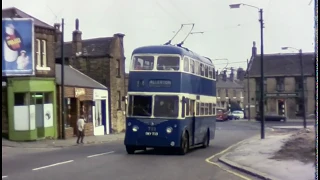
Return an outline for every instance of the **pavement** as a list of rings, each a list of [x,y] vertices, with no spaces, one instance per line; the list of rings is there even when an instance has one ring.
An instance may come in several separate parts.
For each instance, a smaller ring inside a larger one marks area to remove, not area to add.
[[[2,138],[2,146],[9,147],[31,148],[61,148],[75,146],[79,146],[76,143],[77,138],[74,137],[69,139],[63,140],[59,139],[51,140],[48,139],[44,140],[32,141],[22,142],[18,142],[10,141],[6,139]],[[105,143],[122,140],[124,139],[124,133],[120,133],[118,134],[114,134],[99,136],[86,136],[84,139],[84,146],[88,145]]]
[[[170,152],[156,152],[151,150],[133,155],[127,155],[123,143],[123,134],[102,136],[98,138],[94,137],[86,137],[86,145],[75,145],[75,139],[65,140],[50,140],[31,142],[21,142],[23,143],[8,142],[1,148],[6,150],[2,155],[2,175],[3,179],[7,179],[22,180],[26,179],[39,180],[51,180],[60,179],[64,180],[73,179],[81,180],[94,179],[135,180],[147,180],[151,179],[160,180],[231,180],[255,180],[256,178],[239,171],[234,170],[229,167],[214,166],[204,161],[216,153],[216,155],[233,145],[258,134],[260,130],[260,123],[244,121],[227,121],[225,122],[217,122],[216,136],[209,147],[205,149],[196,148],[184,156],[178,156],[174,155]],[[279,123],[266,123],[266,127],[290,125],[294,125],[294,123]],[[218,162],[218,159],[213,160]]]
[[[315,179],[315,170],[314,163],[304,163],[297,160],[277,160],[273,158],[275,153],[279,151],[283,146],[292,136],[292,135],[297,133],[298,129],[302,128],[299,126],[277,126],[275,131],[266,133],[266,137],[263,141],[257,136],[248,139],[244,141],[239,145],[223,155],[219,159],[219,161],[233,168],[251,175],[262,179],[273,180],[310,180]],[[312,126],[308,128],[314,128]]]

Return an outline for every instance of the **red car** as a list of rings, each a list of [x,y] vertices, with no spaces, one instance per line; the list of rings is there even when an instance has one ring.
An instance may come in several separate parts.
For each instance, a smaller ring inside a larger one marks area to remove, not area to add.
[[[230,113],[226,110],[222,109],[217,109],[217,113],[216,118],[217,121],[224,121],[228,120],[228,113]]]

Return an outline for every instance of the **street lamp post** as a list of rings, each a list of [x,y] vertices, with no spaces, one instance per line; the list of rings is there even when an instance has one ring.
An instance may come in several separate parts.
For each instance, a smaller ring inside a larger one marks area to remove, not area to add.
[[[62,25],[61,23],[62,28],[61,33],[61,109],[62,113],[61,117],[62,133],[62,138],[64,139],[66,138],[65,133],[65,106],[64,89],[64,74],[65,76],[64,69],[65,62],[64,51],[64,19],[62,19]]]
[[[264,104],[265,100],[264,99],[264,63],[263,59],[264,55],[263,38],[263,30],[264,26],[263,15],[263,9],[259,8],[258,7],[242,3],[238,4],[232,4],[228,6],[232,9],[239,8],[240,8],[241,5],[246,6],[257,9],[259,10],[260,18],[259,22],[260,22],[261,43],[261,53],[260,74],[261,78],[260,83],[260,110],[261,128],[261,139],[265,139],[265,121]]]
[[[299,51],[299,57],[301,71],[300,69],[300,75],[302,84],[301,91],[302,89],[301,96],[302,101],[303,107],[302,105],[303,121],[303,127],[306,128],[307,126],[306,118],[305,101],[305,93],[304,76],[304,66],[302,56],[302,49],[299,49],[291,47],[282,47],[282,50],[293,49]]]

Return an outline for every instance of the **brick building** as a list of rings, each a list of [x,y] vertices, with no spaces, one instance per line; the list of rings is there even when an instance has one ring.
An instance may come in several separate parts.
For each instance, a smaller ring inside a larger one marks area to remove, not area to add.
[[[265,80],[264,84],[265,92],[265,112],[268,113],[283,115],[289,118],[296,118],[301,116],[301,110],[303,106],[301,99],[301,88],[303,82],[300,75],[301,69],[298,52],[293,54],[268,54],[264,55],[264,72]],[[246,75],[247,81],[249,78],[249,89],[246,82],[245,84],[245,103],[246,105],[250,104],[250,108],[251,118],[254,118],[259,109],[260,89],[260,68],[261,56],[256,53],[257,51],[254,43],[252,50],[252,56],[249,63],[248,72]],[[303,61],[304,71],[305,95],[305,103],[306,115],[314,114],[315,110],[315,60],[314,53],[303,53],[302,57]],[[248,103],[248,89],[250,96],[250,103]],[[247,113],[248,109],[246,109]]]
[[[64,46],[65,60],[66,64],[70,65],[105,86],[109,88],[109,108],[111,123],[111,132],[123,132],[125,129],[125,104],[123,100],[126,95],[125,80],[125,61],[123,43],[124,34],[114,34],[113,37],[106,37],[82,40],[82,33],[79,29],[79,21],[77,18],[75,25],[75,29],[72,34],[73,38],[71,42],[65,42]],[[57,46],[56,57],[57,57],[56,62],[60,64],[61,62],[61,54],[59,46]],[[59,37],[57,37],[58,41]]]
[[[20,34],[24,33],[24,43],[22,45],[23,49],[19,49],[12,53],[18,54],[27,48],[33,49],[24,53],[28,55],[29,59],[28,63],[32,66],[34,73],[29,75],[13,74],[7,76],[2,71],[2,134],[9,137],[10,140],[20,141],[27,140],[33,140],[48,137],[57,137],[56,110],[55,66],[55,44],[54,39],[55,31],[54,27],[14,7],[12,8],[2,9],[2,18],[8,18],[11,23],[16,23],[16,27],[19,27],[19,21],[21,22],[21,18],[33,20],[33,31],[28,35],[25,34],[28,30],[26,26],[20,30]],[[49,116],[45,117],[43,111],[48,111]],[[31,42],[25,40],[31,38]],[[4,63],[4,56],[2,56],[2,60]],[[44,121],[47,117],[48,119]]]
[[[238,104],[242,109],[243,107],[243,103],[244,99],[243,94],[244,88],[242,84],[243,78],[237,75],[237,77],[235,76],[234,69],[231,68],[231,72],[228,76],[227,71],[228,70],[225,70],[219,74],[217,71],[217,86],[216,84],[217,92],[217,107],[223,109],[228,109],[229,102],[232,101]],[[240,71],[236,73],[240,75],[241,71],[240,69]]]
[[[66,65],[64,69],[64,96],[66,100],[65,117],[65,137],[69,138],[77,135],[77,128],[76,126],[78,118],[82,115],[86,118],[85,133],[86,136],[91,136],[97,134],[95,131],[98,131],[99,126],[108,126],[96,118],[95,119],[96,109],[98,108],[94,95],[95,90],[101,90],[107,91],[107,87],[101,84],[82,73],[70,66]],[[61,94],[61,65],[56,63],[56,81],[57,85],[58,119],[58,126],[59,138],[63,137],[62,124]],[[105,115],[102,113],[98,113],[100,114]],[[100,127],[103,129],[105,127]],[[105,120],[108,122],[108,119]]]

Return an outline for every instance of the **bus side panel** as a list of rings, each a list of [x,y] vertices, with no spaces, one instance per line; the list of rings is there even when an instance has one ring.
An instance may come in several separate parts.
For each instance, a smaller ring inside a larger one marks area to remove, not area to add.
[[[196,94],[201,95],[212,96],[216,96],[216,90],[215,92],[216,86],[216,81],[202,77],[191,74],[185,73],[181,73],[181,92],[184,93]]]

